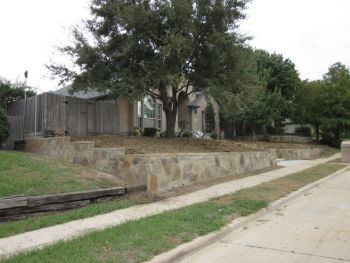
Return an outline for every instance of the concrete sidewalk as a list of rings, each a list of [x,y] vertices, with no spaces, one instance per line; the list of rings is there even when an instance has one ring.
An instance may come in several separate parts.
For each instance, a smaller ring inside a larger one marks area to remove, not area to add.
[[[341,154],[336,154],[328,158],[299,162],[293,164],[283,168],[265,173],[236,180],[212,186],[195,192],[180,196],[174,197],[150,204],[136,206],[89,218],[73,221],[63,224],[45,228],[5,238],[0,239],[0,257],[14,254],[26,250],[36,249],[56,242],[62,240],[66,240],[93,231],[103,229],[108,227],[115,226],[128,221],[146,217],[152,215],[206,201],[212,198],[233,193],[241,189],[255,186],[265,182],[286,176],[293,173],[301,171],[321,163],[325,163],[333,159],[339,158]]]
[[[325,181],[320,185],[312,189],[263,216],[228,234],[210,245],[204,247],[180,260],[174,260],[174,262],[189,263],[230,262],[251,263],[266,262],[273,263],[282,262],[289,263],[294,262],[323,263],[350,262],[350,207],[350,171],[346,171]]]

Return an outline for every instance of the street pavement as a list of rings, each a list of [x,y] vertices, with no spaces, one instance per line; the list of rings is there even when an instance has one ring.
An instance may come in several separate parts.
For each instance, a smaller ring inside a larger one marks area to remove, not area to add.
[[[249,263],[307,263],[323,263],[350,262],[350,171],[346,171],[301,195],[277,209],[265,215],[230,233],[216,242],[201,248],[194,253],[178,261],[182,263],[204,263],[213,262],[224,263],[228,262]]]

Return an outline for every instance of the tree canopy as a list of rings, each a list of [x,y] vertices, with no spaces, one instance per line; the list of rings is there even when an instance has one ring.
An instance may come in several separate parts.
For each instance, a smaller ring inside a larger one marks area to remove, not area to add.
[[[280,91],[281,94],[285,101],[284,109],[281,115],[285,118],[290,118],[293,110],[293,106],[296,95],[297,89],[301,82],[297,71],[294,63],[290,59],[286,59],[280,54],[272,53],[272,54],[264,50],[255,50],[255,52],[257,63],[258,78],[268,90],[273,92]]]
[[[117,96],[137,96],[147,94],[161,100],[166,117],[168,136],[174,136],[174,130],[178,106],[182,98],[186,98],[189,94],[213,86],[230,86],[232,73],[236,70],[237,47],[243,45],[245,39],[238,32],[238,22],[244,18],[244,10],[248,0],[129,0],[122,1],[108,0],[92,0],[91,5],[92,19],[86,21],[85,26],[88,35],[84,34],[82,30],[76,29],[73,32],[75,38],[73,45],[60,48],[62,52],[71,56],[78,70],[74,70],[63,65],[52,64],[48,66],[55,76],[59,76],[63,82],[72,81],[72,90],[83,90],[94,89],[100,91],[108,91]]]
[[[296,99],[294,117],[295,122],[312,124],[316,130],[317,140],[320,127],[323,131],[323,137],[327,136],[325,131],[331,131],[333,138],[338,140],[341,139],[341,133],[345,128],[350,127],[350,72],[348,67],[341,63],[337,62],[329,67],[328,72],[324,75],[323,80],[315,81],[304,81],[298,90]]]
[[[25,94],[24,88],[19,86],[13,85],[10,83],[5,83],[0,81],[0,103],[7,103],[22,99],[24,98],[24,94]],[[27,97],[30,97],[35,95],[36,94],[32,91],[30,90],[28,91],[27,92]]]
[[[300,84],[300,79],[293,63],[288,59],[284,59],[282,55],[272,54],[262,50],[253,50],[250,48],[242,48],[239,56],[235,63],[238,65],[236,73],[232,74],[233,84],[229,89],[225,88],[214,88],[212,92],[219,102],[222,110],[224,119],[228,119],[242,121],[249,124],[255,136],[256,126],[267,126],[271,125],[273,121],[282,121],[286,118],[291,117],[292,110],[297,88]]]

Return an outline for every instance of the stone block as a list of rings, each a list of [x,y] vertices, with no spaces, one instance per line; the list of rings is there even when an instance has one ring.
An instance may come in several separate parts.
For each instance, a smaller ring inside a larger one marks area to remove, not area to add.
[[[350,163],[350,141],[343,141],[341,144],[341,161],[344,163]]]

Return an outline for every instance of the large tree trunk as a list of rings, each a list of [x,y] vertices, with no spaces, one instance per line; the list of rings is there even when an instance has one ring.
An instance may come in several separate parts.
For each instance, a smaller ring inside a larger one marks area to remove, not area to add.
[[[163,103],[163,109],[165,113],[166,119],[166,137],[174,137],[176,136],[175,131],[176,118],[178,113],[179,100],[177,92],[177,86],[176,86],[172,88],[172,96],[168,98],[168,94],[165,92],[166,90],[165,88],[161,89],[164,91],[161,95],[161,99]]]
[[[173,110],[165,112],[166,116],[166,137],[175,137],[176,133],[175,135],[176,114],[177,116],[177,106],[175,111],[173,108]]]

